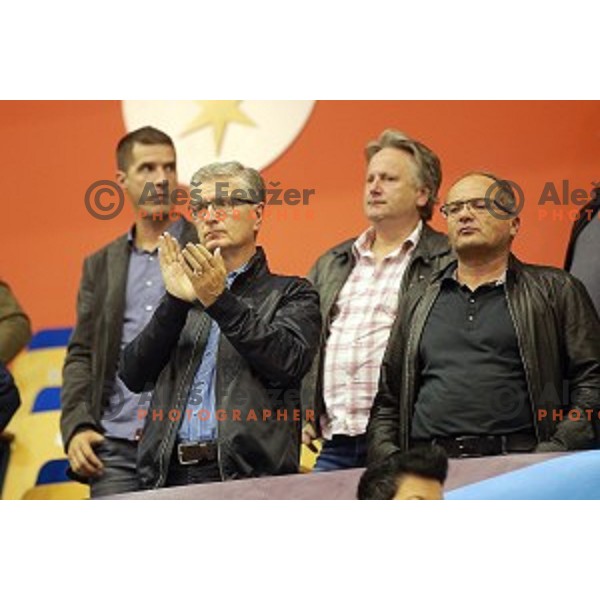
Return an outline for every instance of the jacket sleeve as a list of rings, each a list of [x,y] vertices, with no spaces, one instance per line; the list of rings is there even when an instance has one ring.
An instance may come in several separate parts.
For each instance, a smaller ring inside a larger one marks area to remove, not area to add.
[[[5,368],[4,364],[0,363],[0,433],[4,430],[19,407],[21,403],[18,390],[15,385],[12,377],[9,371]]]
[[[61,412],[60,423],[63,442],[66,451],[74,434],[79,430],[89,428],[100,431],[100,427],[92,413],[91,407],[93,382],[92,377],[92,349],[94,325],[94,283],[95,279],[94,264],[91,258],[84,260],[83,272],[77,299],[77,321],[69,343],[63,369],[63,381],[61,391]]]
[[[578,409],[582,414],[580,420],[563,419],[558,425],[552,441],[557,442],[568,449],[583,449],[592,447],[600,438],[599,414],[600,404],[600,322],[597,312],[587,291],[581,282],[572,276],[568,276],[558,295],[562,300],[561,310],[564,339],[564,357],[567,365],[564,371],[569,382],[570,400],[570,409]]]
[[[31,337],[31,329],[29,319],[22,309],[9,288],[5,283],[0,281],[0,362],[7,364],[22,350],[29,341]]]
[[[309,272],[307,276],[308,281],[314,285],[317,290],[320,283],[320,271],[319,267],[320,263],[319,259],[312,267]]]
[[[206,313],[217,322],[222,333],[258,374],[268,380],[282,384],[300,380],[309,370],[319,342],[321,322],[318,294],[308,281],[297,278],[284,288],[279,304],[272,318],[266,319],[262,317],[241,298],[226,289],[213,304],[206,309]]]
[[[310,421],[317,433],[320,434],[320,419],[316,412],[317,408],[316,396],[317,382],[319,372],[320,354],[323,350],[323,347],[317,349],[308,371],[302,381],[300,393],[301,397],[302,415],[312,414],[314,420]],[[320,292],[320,285],[319,268],[320,260],[318,260],[310,270],[307,278],[313,285],[319,294]],[[325,315],[321,315],[322,321]]]
[[[378,390],[371,411],[367,431],[367,442],[368,446],[367,459],[367,465],[381,461],[390,455],[400,450],[400,379],[399,375],[402,371],[402,356],[399,326],[397,322],[390,333],[388,344],[381,366]]]
[[[150,321],[132,342],[127,345],[122,354],[119,373],[121,379],[132,392],[139,393],[153,388],[160,374],[170,359],[172,352],[176,346],[190,310],[194,304],[179,299],[166,292]]]

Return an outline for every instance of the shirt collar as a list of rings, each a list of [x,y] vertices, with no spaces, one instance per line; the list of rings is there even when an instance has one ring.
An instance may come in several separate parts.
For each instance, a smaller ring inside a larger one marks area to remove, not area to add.
[[[372,226],[359,236],[355,241],[352,247],[352,251],[356,260],[362,257],[372,256],[372,246],[375,239],[375,229]],[[395,258],[402,252],[415,247],[418,243],[422,233],[423,227],[423,223],[420,219],[419,222],[415,228],[411,233],[398,248],[388,254],[385,258]]]
[[[178,240],[180,240],[184,227],[184,218],[180,217],[172,222],[166,231]],[[135,234],[136,228],[136,224],[134,223],[127,233],[127,240],[130,247],[134,247]],[[170,213],[167,218],[170,218]]]
[[[247,271],[250,265],[250,260],[243,265],[237,269],[227,274],[226,279],[226,284],[229,289],[233,283],[238,276]]]
[[[457,270],[458,264],[456,262],[449,264],[442,276],[442,282],[453,281],[459,285],[463,285],[458,281],[457,276]],[[507,269],[506,268],[502,274],[497,280],[484,283],[481,285],[486,285],[497,286],[502,285],[506,283],[507,273]]]

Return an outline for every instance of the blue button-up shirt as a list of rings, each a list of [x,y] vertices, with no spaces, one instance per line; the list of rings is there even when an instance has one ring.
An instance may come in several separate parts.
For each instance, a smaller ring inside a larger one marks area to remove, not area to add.
[[[213,319],[209,335],[201,363],[196,373],[189,392],[186,408],[182,416],[182,421],[178,436],[180,442],[202,442],[215,440],[217,436],[216,403],[216,394],[215,387],[218,344],[220,336],[220,329]],[[248,268],[248,262],[245,265],[227,275],[226,284],[229,289],[236,278]]]
[[[139,334],[149,322],[165,291],[160,269],[157,249],[151,252],[135,247],[135,225],[128,234],[130,256],[127,279],[125,305],[121,343],[121,350]],[[117,375],[110,398],[101,420],[101,424],[107,436],[117,438],[134,440],[144,423],[139,417],[139,409],[148,407],[148,393],[142,402],[141,395],[132,393]],[[183,219],[179,219],[168,228],[169,233],[179,240],[183,232],[184,224]]]

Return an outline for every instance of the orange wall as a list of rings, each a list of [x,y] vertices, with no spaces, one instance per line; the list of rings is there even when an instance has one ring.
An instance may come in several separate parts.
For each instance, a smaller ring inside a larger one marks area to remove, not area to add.
[[[273,270],[304,274],[321,251],[365,228],[361,205],[364,172],[363,145],[387,127],[396,127],[427,143],[441,156],[444,172],[443,195],[451,181],[467,170],[484,169],[520,183],[528,202],[523,212],[523,224],[515,249],[524,260],[561,265],[571,224],[565,211],[553,218],[540,218],[537,201],[546,181],[570,180],[571,187],[590,188],[591,182],[600,180],[598,165],[600,133],[600,102],[594,102],[366,101],[318,101],[308,123],[291,147],[262,173],[267,181],[281,182],[280,187],[316,188],[310,208],[270,207],[260,241],[267,248]],[[0,276],[9,282],[38,329],[73,325],[75,316],[75,299],[83,257],[127,230],[132,215],[128,207],[114,221],[96,221],[84,210],[84,191],[93,180],[114,178],[114,146],[125,131],[119,102],[0,102],[1,162],[3,169],[3,228]],[[444,229],[443,220],[436,214],[434,226]]]

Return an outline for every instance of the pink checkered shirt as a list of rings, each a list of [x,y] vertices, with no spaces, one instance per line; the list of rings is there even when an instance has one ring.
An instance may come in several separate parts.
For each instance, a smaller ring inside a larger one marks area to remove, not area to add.
[[[323,394],[328,414],[322,418],[321,424],[324,438],[330,439],[332,435],[345,435],[354,436],[365,433],[373,400],[376,394],[381,364],[391,328],[397,312],[399,290],[403,276],[422,231],[422,221],[406,240],[394,251],[387,255],[377,267],[371,248],[375,234],[372,228],[366,231],[355,241],[352,250],[357,261],[336,302],[337,315],[333,321],[325,352]]]

